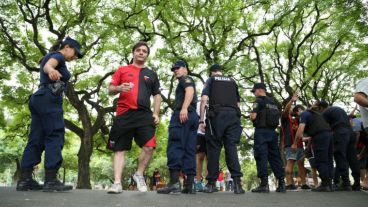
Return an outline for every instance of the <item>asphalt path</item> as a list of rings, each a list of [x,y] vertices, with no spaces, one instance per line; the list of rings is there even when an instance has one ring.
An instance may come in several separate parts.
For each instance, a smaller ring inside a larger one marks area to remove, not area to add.
[[[236,195],[231,192],[219,192],[211,194],[199,193],[192,195],[181,194],[177,195],[163,195],[152,192],[141,193],[136,191],[125,191],[118,195],[108,194],[103,190],[74,190],[67,192],[61,192],[47,193],[40,191],[17,192],[14,187],[0,187],[0,207],[95,207],[183,207],[215,207],[219,206],[232,207],[262,207],[266,206],[275,207],[368,207],[368,192],[343,192],[319,193],[307,191],[280,193],[273,192],[266,194],[259,194],[248,192],[242,195]]]

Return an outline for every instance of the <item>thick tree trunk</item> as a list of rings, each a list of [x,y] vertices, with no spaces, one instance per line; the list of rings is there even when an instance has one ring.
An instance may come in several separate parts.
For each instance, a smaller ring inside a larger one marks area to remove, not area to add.
[[[92,189],[90,181],[90,167],[89,165],[92,152],[92,147],[91,143],[92,137],[90,136],[86,136],[81,139],[81,144],[80,149],[78,155],[78,177],[77,188],[80,189]]]
[[[67,92],[67,96],[70,102],[77,111],[78,115],[82,128],[72,123],[73,122],[66,121],[66,126],[80,137],[81,142],[80,147],[78,154],[78,174],[77,189],[91,189],[90,176],[90,169],[89,165],[92,152],[92,141],[94,133],[93,132],[93,128],[87,107],[84,104],[79,98],[72,84],[69,84]]]
[[[20,176],[20,160],[17,158],[14,160],[16,164],[16,170],[13,175],[13,183],[15,183],[19,180]]]

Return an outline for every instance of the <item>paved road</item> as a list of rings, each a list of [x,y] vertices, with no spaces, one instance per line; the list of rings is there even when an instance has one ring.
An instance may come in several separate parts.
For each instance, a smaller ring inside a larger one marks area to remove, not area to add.
[[[57,193],[48,193],[31,191],[25,192],[18,192],[13,188],[8,188],[2,187],[0,190],[0,207],[95,207],[183,207],[215,207],[219,206],[234,207],[259,207],[263,206],[278,207],[368,207],[368,192],[344,192],[322,193],[316,193],[308,191],[298,192],[289,192],[282,194],[272,192],[268,194],[256,194],[248,192],[243,195],[238,195],[228,192],[222,192],[211,194],[198,193],[195,195],[160,195],[155,192],[142,193],[134,191],[125,191],[121,194],[115,195],[107,194],[106,191],[98,190],[74,190],[69,192]],[[286,200],[292,200],[294,203],[287,203]]]

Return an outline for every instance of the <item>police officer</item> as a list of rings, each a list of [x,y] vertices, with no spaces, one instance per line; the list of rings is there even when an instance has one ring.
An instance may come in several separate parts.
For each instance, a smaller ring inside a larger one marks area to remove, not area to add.
[[[296,135],[296,141],[302,138],[304,133],[311,137],[311,141],[313,148],[315,160],[315,165],[322,181],[321,185],[319,187],[312,189],[312,191],[321,192],[329,192],[333,191],[331,181],[333,173],[333,140],[332,135],[329,124],[325,120],[319,110],[318,106],[315,103],[311,108],[301,113],[300,118],[299,126]]]
[[[254,139],[254,154],[256,161],[258,177],[262,180],[258,188],[252,189],[252,192],[259,193],[269,193],[267,162],[269,162],[277,180],[278,178],[278,186],[275,192],[286,192],[285,186],[283,165],[281,159],[278,144],[278,137],[275,131],[279,121],[280,114],[275,103],[274,99],[266,95],[266,87],[264,83],[255,83],[252,91],[256,97],[250,117],[255,128]]]
[[[360,176],[359,163],[356,156],[356,147],[355,149],[356,138],[352,129],[349,118],[347,114],[342,108],[335,106],[328,106],[328,102],[322,100],[317,103],[325,119],[330,126],[333,132],[333,144],[334,142],[333,150],[336,166],[334,178],[335,190],[342,191],[351,191],[352,187],[350,186],[349,173],[349,161],[350,161],[352,172],[353,177],[355,182],[353,186],[355,190],[360,189]],[[340,186],[340,176],[342,180],[342,182]]]
[[[42,60],[40,66],[40,85],[38,90],[30,97],[29,106],[31,113],[31,129],[27,145],[24,151],[21,163],[21,176],[16,188],[17,191],[38,190],[43,189],[43,191],[62,191],[71,190],[72,186],[63,185],[57,178],[57,172],[61,165],[62,161],[62,151],[64,140],[65,128],[63,114],[63,97],[62,95],[71,76],[71,75],[65,63],[83,57],[83,55],[80,50],[80,44],[74,39],[67,37],[62,43],[59,51],[48,53]],[[33,168],[41,162],[41,156],[43,151],[45,151],[45,159],[44,163],[45,171],[45,181],[43,187],[38,184],[32,177]]]
[[[204,88],[202,92],[200,115],[200,128],[206,131],[206,140],[208,160],[207,168],[208,172],[207,177],[208,183],[204,192],[208,193],[212,193],[216,191],[216,187],[215,184],[219,174],[219,158],[222,146],[224,145],[226,162],[234,182],[234,194],[240,194],[245,193],[241,185],[241,178],[243,175],[240,167],[236,145],[239,143],[242,130],[240,123],[240,113],[239,104],[240,98],[236,82],[231,78],[222,74],[220,65],[215,64],[210,67],[211,77],[207,80]],[[209,103],[209,109],[207,114],[206,125],[204,122],[204,113],[207,102]]]
[[[167,152],[168,161],[166,162],[170,172],[170,181],[166,187],[157,191],[160,194],[179,193],[181,189],[179,181],[179,174],[180,170],[183,170],[187,177],[184,183],[184,187],[181,193],[191,194],[195,194],[196,192],[194,184],[194,177],[196,174],[196,148],[197,138],[198,120],[199,118],[196,112],[197,98],[194,80],[188,75],[188,67],[185,61],[179,59],[173,66],[171,70],[173,71],[175,76],[178,80],[178,83],[175,94],[175,98],[174,111],[171,118],[169,126],[169,134]]]

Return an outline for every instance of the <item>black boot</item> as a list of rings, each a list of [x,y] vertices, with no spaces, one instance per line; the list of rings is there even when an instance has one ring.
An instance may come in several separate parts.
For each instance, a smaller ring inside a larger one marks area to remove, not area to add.
[[[278,178],[278,186],[276,190],[276,192],[278,192],[285,193],[286,191],[285,182],[284,178],[280,178],[279,180]]]
[[[57,170],[55,169],[48,169],[50,170],[45,170],[45,181],[43,189],[44,192],[64,191],[72,190],[73,188],[73,186],[67,185],[65,185],[57,179]]]
[[[331,180],[329,179],[322,179],[322,182],[320,186],[311,190],[314,192],[332,192],[333,190],[331,188]]]
[[[355,176],[354,179],[354,184],[350,187],[352,187],[352,191],[360,191],[361,189],[360,180],[360,176]]]
[[[356,179],[353,180],[355,180],[353,185],[350,187],[352,187],[352,191],[360,191],[361,190],[360,179],[360,178]]]
[[[184,182],[184,186],[182,191],[181,192],[185,194],[196,194],[196,191],[194,183],[194,175],[188,175],[186,180]]]
[[[258,187],[251,190],[251,192],[256,193],[267,193],[271,192],[269,191],[268,178],[268,177],[263,177],[265,178],[261,178],[261,183]]]
[[[179,180],[179,170],[170,170],[170,181],[166,187],[158,190],[157,191],[158,194],[168,194],[172,193],[173,194],[177,194],[181,192],[181,188]]]
[[[37,190],[40,190],[44,187],[38,183],[38,182],[34,180],[32,176],[33,170],[32,168],[23,168],[25,169],[21,169],[21,173],[19,181],[17,183],[16,190],[19,191]]]
[[[244,194],[245,192],[243,188],[242,189],[241,181],[240,177],[235,177],[233,178],[234,186],[234,193],[237,194]]]
[[[343,177],[342,180],[342,184],[335,189],[337,191],[352,191],[352,187],[351,187],[349,178],[347,177]]]
[[[208,181],[208,182],[205,187],[203,191],[205,193],[209,193],[218,192],[218,189],[216,187],[215,181]]]
[[[167,186],[164,188],[162,188],[158,190],[157,191],[158,194],[171,194],[169,193],[175,194],[179,194],[181,191],[181,187],[179,182],[175,183],[173,183],[169,182]]]

